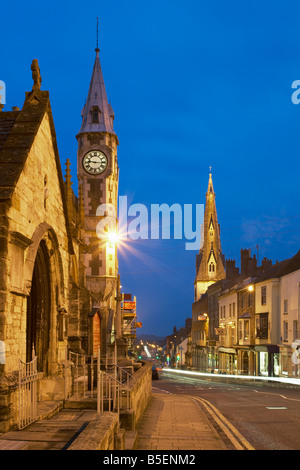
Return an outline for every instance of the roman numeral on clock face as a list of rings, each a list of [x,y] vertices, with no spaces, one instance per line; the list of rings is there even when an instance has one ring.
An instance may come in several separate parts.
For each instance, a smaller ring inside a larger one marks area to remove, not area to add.
[[[83,158],[82,164],[85,171],[91,174],[100,174],[104,172],[107,167],[108,163],[108,160],[106,156],[103,152],[98,150],[94,150],[87,153]]]

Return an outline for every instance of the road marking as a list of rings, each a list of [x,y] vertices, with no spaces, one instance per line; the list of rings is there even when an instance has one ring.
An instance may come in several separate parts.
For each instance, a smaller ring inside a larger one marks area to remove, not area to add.
[[[199,397],[190,397],[193,399],[201,403],[206,409],[210,414],[215,421],[221,428],[237,450],[255,450],[254,448],[239,432],[220,412],[212,403]]]
[[[168,394],[173,394],[173,392],[170,392],[166,390],[162,389],[161,388],[152,386],[152,389],[155,389]]]
[[[253,390],[254,392],[259,393],[273,395],[279,396],[284,399],[292,401],[299,401],[300,403],[300,399],[296,399],[287,397],[281,394],[275,393],[270,392],[262,391]]]
[[[283,410],[288,408],[285,407],[266,407],[266,409],[275,410]]]

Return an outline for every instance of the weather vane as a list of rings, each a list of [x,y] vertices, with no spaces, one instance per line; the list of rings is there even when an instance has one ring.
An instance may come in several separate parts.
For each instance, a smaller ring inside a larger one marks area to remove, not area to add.
[[[98,45],[98,18],[97,16],[97,21],[96,36],[96,50],[99,50]]]

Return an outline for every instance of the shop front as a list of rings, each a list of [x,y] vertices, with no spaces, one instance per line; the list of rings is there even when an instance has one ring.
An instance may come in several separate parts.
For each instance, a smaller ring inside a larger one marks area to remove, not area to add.
[[[278,377],[280,374],[280,360],[279,347],[276,345],[267,345],[263,346],[255,346],[256,364],[256,368],[257,374],[255,374],[259,376]]]
[[[235,348],[233,348],[219,347],[218,351],[219,355],[219,373],[230,374],[235,374],[237,369],[237,353]]]

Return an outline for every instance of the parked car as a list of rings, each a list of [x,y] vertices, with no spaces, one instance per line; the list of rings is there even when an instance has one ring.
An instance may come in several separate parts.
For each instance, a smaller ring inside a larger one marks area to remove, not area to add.
[[[157,380],[159,379],[158,372],[155,366],[152,366],[152,380]]]

